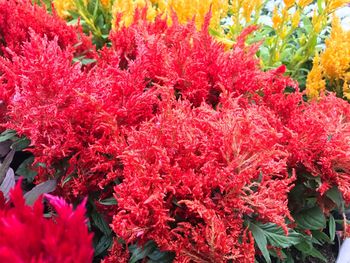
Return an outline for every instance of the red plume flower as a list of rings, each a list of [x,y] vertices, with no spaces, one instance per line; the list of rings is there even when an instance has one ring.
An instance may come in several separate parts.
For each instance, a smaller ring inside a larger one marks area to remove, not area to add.
[[[2,205],[0,209],[0,262],[11,262],[18,263],[29,262],[44,263],[48,262],[57,263],[85,263],[92,262],[93,253],[92,242],[92,234],[89,233],[86,225],[85,210],[86,199],[75,210],[62,199],[51,196],[46,196],[50,204],[54,209],[57,215],[50,219],[44,218],[43,214],[44,210],[41,198],[36,201],[33,207],[26,205],[19,182],[16,187],[11,191],[9,203]]]

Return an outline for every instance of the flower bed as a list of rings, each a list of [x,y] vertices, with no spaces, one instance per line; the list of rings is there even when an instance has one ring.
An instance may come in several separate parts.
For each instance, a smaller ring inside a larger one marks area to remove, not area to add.
[[[270,14],[274,24],[270,27],[258,25],[258,17],[267,10],[262,4],[253,7],[243,1],[149,1],[62,1],[34,4],[26,0],[0,0],[0,75],[1,123],[0,148],[3,160],[0,170],[0,243],[0,258],[5,262],[221,262],[299,262],[312,258],[327,261],[319,248],[335,240],[337,227],[347,233],[347,219],[335,217],[336,212],[343,214],[350,201],[350,109],[347,99],[349,61],[341,60],[330,69],[327,58],[342,43],[338,33],[342,30],[336,19],[324,52],[312,61],[326,33],[330,14],[346,2],[321,2],[311,18],[301,8],[311,5],[309,1],[280,3]],[[301,43],[301,37],[314,30],[313,42]],[[288,14],[293,8],[298,16],[287,22]],[[221,19],[231,19],[237,23],[230,24]],[[244,27],[237,24],[243,18]]]

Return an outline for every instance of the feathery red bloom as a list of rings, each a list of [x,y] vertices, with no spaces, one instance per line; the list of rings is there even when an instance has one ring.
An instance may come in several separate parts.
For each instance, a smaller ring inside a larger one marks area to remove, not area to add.
[[[57,16],[48,14],[45,8],[31,2],[31,0],[0,0],[0,33],[2,37],[0,44],[0,54],[4,54],[7,56],[11,56],[6,49],[7,48],[16,53],[20,51],[22,43],[30,39],[30,29],[43,37],[45,35],[51,40],[57,37],[59,46],[62,48],[71,48],[75,51],[77,56],[84,55],[91,57],[95,49],[90,39],[83,34],[81,27],[68,26],[65,21],[61,19]]]
[[[0,67],[3,72],[0,95],[7,107],[6,118],[6,127],[15,129],[20,135],[26,135],[34,146],[31,150],[36,158],[36,162],[43,162],[47,168],[38,178],[44,180],[55,173],[56,165],[63,165],[62,174],[62,179],[71,175],[71,179],[66,186],[66,195],[85,195],[90,191],[99,190],[98,184],[104,180],[109,182],[117,177],[120,164],[117,159],[111,157],[119,154],[118,150],[123,144],[119,134],[116,117],[111,108],[115,107],[113,97],[107,100],[109,94],[105,89],[104,81],[92,72],[82,71],[80,63],[72,64],[72,53],[68,50],[63,50],[58,46],[57,38],[51,41],[32,32],[30,42],[24,42],[21,54],[14,54],[11,60],[4,60]]]
[[[36,201],[33,207],[27,206],[23,197],[19,182],[12,191],[10,195],[10,203],[2,204],[0,208],[0,261],[17,263],[28,262],[35,262],[39,263],[50,262],[65,263],[82,262],[80,263],[92,262],[93,253],[92,242],[92,234],[89,233],[86,225],[85,212],[85,202],[81,203],[74,212],[72,206],[67,204],[63,199],[51,196],[46,196],[49,202],[55,210],[57,214],[54,218],[48,219],[43,216],[44,209],[41,198]]]
[[[276,70],[265,72],[260,70],[258,60],[253,57],[259,45],[246,46],[244,42],[248,34],[256,28],[252,27],[245,30],[232,50],[226,52],[224,46],[213,39],[208,32],[208,18],[201,31],[197,31],[193,22],[183,26],[177,22],[174,16],[172,26],[167,26],[166,21],[160,18],[153,23],[148,22],[141,14],[135,20],[132,25],[112,33],[110,37],[113,44],[112,49],[105,49],[103,59],[110,65],[127,71],[143,81],[145,86],[163,85],[173,87],[178,98],[187,99],[195,106],[199,106],[204,101],[214,106],[219,103],[221,93],[228,92],[237,97],[243,95],[251,100],[264,101],[269,101],[274,94],[281,94],[287,85],[295,87],[297,83],[283,76],[284,71],[282,67]],[[120,60],[116,61],[110,58],[118,56]]]
[[[289,161],[291,165],[303,165],[307,171],[313,175],[321,178],[322,184],[319,188],[321,195],[333,186],[338,186],[346,202],[350,203],[350,147],[349,143],[350,137],[350,110],[348,102],[329,94],[330,95],[320,97],[318,101],[312,101],[299,107],[299,112],[291,118],[287,126],[293,133],[289,140],[288,151],[291,153]]]
[[[206,105],[192,109],[190,104],[177,102],[172,109],[165,111],[153,120],[142,124],[139,128],[128,133],[128,144],[120,158],[124,166],[122,183],[115,187],[115,197],[118,202],[118,212],[114,217],[113,228],[116,233],[128,242],[155,240],[161,249],[175,251],[178,257],[192,259],[197,262],[223,262],[232,257],[236,262],[248,255],[240,249],[244,244],[236,243],[243,235],[243,216],[257,217],[264,221],[274,222],[285,227],[285,217],[289,215],[287,204],[287,194],[294,178],[289,178],[286,172],[286,154],[279,143],[280,133],[272,126],[279,121],[266,107],[251,107],[245,110],[238,106],[238,100],[232,100],[230,106],[220,107],[217,111]]]

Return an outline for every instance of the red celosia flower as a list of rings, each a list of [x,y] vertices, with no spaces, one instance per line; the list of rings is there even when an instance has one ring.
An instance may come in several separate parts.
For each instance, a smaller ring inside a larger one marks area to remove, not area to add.
[[[109,254],[101,263],[128,263],[130,257],[128,252],[126,248],[116,240],[114,240],[111,250]]]
[[[65,21],[56,16],[49,15],[45,8],[36,4],[32,4],[32,0],[0,0],[0,33],[2,38],[0,42],[0,54],[4,52],[5,55],[9,55],[8,51],[4,48],[9,48],[13,52],[19,52],[23,42],[28,40],[30,36],[29,28],[41,36],[46,35],[51,40],[56,37],[61,48],[67,48],[69,47],[75,50],[77,56],[84,55],[91,57],[95,48],[89,38],[83,34],[81,27],[68,26]]]
[[[197,262],[224,262],[231,258],[238,262],[244,258],[249,263],[253,258],[246,258],[250,251],[242,251],[242,247],[248,244],[236,243],[243,235],[243,216],[257,217],[264,221],[274,222],[285,227],[285,217],[289,215],[287,204],[287,194],[294,178],[289,178],[286,172],[286,154],[279,143],[280,134],[273,126],[280,121],[265,107],[251,107],[245,110],[238,106],[238,100],[231,100],[231,104],[221,107],[217,111],[206,105],[193,109],[189,103],[176,102],[172,109],[165,111],[150,122],[144,122],[138,129],[128,133],[128,145],[121,157],[124,166],[123,173],[123,182],[115,187],[115,196],[118,202],[118,212],[114,217],[113,228],[116,233],[128,242],[155,240],[161,249],[175,251],[178,257],[191,259]]]
[[[282,76],[284,72],[283,68],[266,72],[260,70],[258,60],[253,57],[259,45],[245,46],[244,42],[247,35],[256,28],[249,28],[243,32],[233,50],[226,52],[223,46],[214,40],[208,33],[208,20],[201,31],[197,31],[193,23],[186,25],[179,24],[174,16],[172,27],[168,27],[165,20],[159,18],[153,23],[148,22],[140,13],[132,25],[111,34],[113,49],[104,49],[103,63],[107,62],[110,66],[126,70],[136,78],[143,82],[144,89],[159,84],[173,87],[177,97],[190,100],[194,106],[198,106],[204,101],[214,106],[219,102],[219,95],[223,92],[229,92],[236,97],[244,95],[251,100],[262,100],[269,101],[274,94],[281,94],[288,85],[295,87],[296,83]],[[120,60],[115,60],[116,55]]]
[[[92,234],[89,233],[86,225],[85,212],[85,201],[81,204],[73,211],[72,206],[67,204],[63,199],[51,196],[47,196],[49,202],[55,210],[58,215],[50,219],[44,218],[43,213],[44,208],[41,199],[37,200],[33,207],[27,206],[23,197],[19,182],[10,195],[10,203],[6,204],[2,203],[0,210],[0,261],[17,263],[28,262],[50,262],[65,263],[79,262],[83,263],[92,262],[93,253],[92,242]]]
[[[62,171],[62,177],[71,176],[71,180],[66,185],[66,195],[84,195],[91,191],[100,189],[97,185],[103,181],[113,181],[118,175],[118,169],[120,162],[111,156],[119,154],[118,150],[123,144],[119,134],[116,118],[111,109],[115,106],[113,98],[108,99],[108,92],[104,83],[94,72],[86,72],[81,70],[80,64],[71,64],[72,53],[59,47],[56,39],[49,41],[32,32],[31,42],[25,42],[21,55],[14,54],[11,60],[4,60],[0,66],[4,73],[1,85],[1,98],[7,107],[6,126],[17,130],[19,134],[27,136],[35,147],[31,149],[35,156],[37,161],[45,164],[48,168],[40,174],[39,179],[46,180],[48,175],[54,174],[56,165],[64,165]]]
[[[337,186],[340,190],[346,202],[350,203],[350,147],[349,143],[350,135],[350,111],[349,104],[345,101],[330,94],[327,96],[323,96],[317,101],[312,101],[300,106],[298,111],[290,120],[287,126],[290,130],[294,132],[290,139],[287,147],[290,154],[290,165],[301,165],[314,176],[320,176],[322,183],[319,189],[320,193],[324,193],[333,186]]]

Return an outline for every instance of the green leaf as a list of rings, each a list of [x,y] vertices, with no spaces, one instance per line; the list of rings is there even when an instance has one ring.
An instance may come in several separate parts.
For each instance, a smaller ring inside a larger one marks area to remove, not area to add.
[[[3,161],[0,165],[0,183],[2,183],[6,175],[12,161],[14,156],[15,152],[14,150],[11,150],[6,156]]]
[[[259,56],[263,61],[264,62],[266,63],[269,59],[270,55],[269,49],[267,47],[263,46],[261,46],[259,50]]]
[[[325,243],[331,243],[331,241],[328,235],[321,230],[311,230],[312,236],[312,242],[319,245],[323,245]]]
[[[112,205],[116,205],[117,204],[117,200],[113,197],[109,197],[111,198],[107,198],[103,200],[99,201],[100,204],[108,206]]]
[[[334,217],[330,214],[329,221],[329,232],[331,241],[334,241],[336,229],[336,226]]]
[[[264,234],[271,245],[277,247],[286,248],[301,242],[302,240],[302,235],[291,229],[289,229],[289,231],[288,236],[286,236],[283,229],[275,224],[270,223],[268,224],[258,224],[258,225],[264,232]]]
[[[320,207],[315,207],[303,210],[297,214],[294,215],[294,218],[298,226],[299,227],[303,229],[316,230],[322,229],[326,227],[326,219]]]
[[[96,18],[95,23],[98,28],[103,28],[104,24],[104,19],[103,15],[100,15]]]
[[[218,31],[211,28],[209,28],[209,34],[215,37],[222,37],[222,34],[218,32]]]
[[[41,183],[37,185],[23,196],[27,205],[33,205],[40,195],[44,194],[49,193],[55,190],[56,188],[57,183],[55,179],[51,180],[49,180]]]
[[[295,262],[292,255],[291,255],[290,251],[286,251],[286,258],[281,262],[288,263],[294,263]]]
[[[97,256],[101,254],[109,248],[112,244],[113,240],[112,236],[108,235],[103,235],[97,243],[94,250],[95,250],[95,256]]]
[[[155,250],[147,256],[151,260],[148,260],[148,263],[172,263],[175,257],[175,255],[173,252],[165,251],[159,251],[158,249],[156,250]]]
[[[86,59],[82,59],[80,62],[83,64],[81,65],[87,65],[93,63],[97,62],[96,61],[95,59],[91,59],[85,58]]]
[[[317,0],[318,13],[320,14],[323,13],[323,1],[321,0]]]
[[[23,161],[17,169],[16,172],[16,174],[22,176],[28,180],[28,182],[33,182],[34,179],[37,174],[37,172],[32,169],[31,170],[31,166],[34,161],[34,156],[32,156]]]
[[[73,174],[68,175],[66,178],[65,177],[61,184],[62,186],[62,187],[67,183],[73,179]]]
[[[16,131],[12,130],[6,130],[0,134],[0,142],[3,142],[7,140],[11,139],[16,136]]]
[[[15,181],[14,172],[12,168],[9,168],[3,181],[0,186],[0,190],[7,201],[9,199],[9,195],[11,190],[15,185]]]
[[[295,245],[295,246],[298,250],[304,254],[308,255],[309,251],[311,251],[311,250],[313,247],[312,243],[309,241],[304,241],[300,243]]]
[[[129,263],[135,263],[140,260],[145,258],[150,254],[157,248],[155,243],[153,242],[155,241],[150,241],[146,243],[144,247],[139,247],[135,245],[129,246],[129,250],[131,254],[131,259],[130,257]]]
[[[77,25],[80,19],[79,18],[75,18],[67,22],[68,25],[73,25],[73,26]]]
[[[326,263],[328,262],[326,258],[314,247],[312,247],[312,248],[308,253],[308,255],[321,260]]]
[[[30,145],[30,140],[29,140],[25,137],[23,137],[19,139],[12,144],[10,148],[15,150],[16,151],[21,151],[26,148]]]
[[[326,192],[326,196],[330,199],[336,204],[338,208],[341,208],[343,203],[343,200],[340,192],[339,191],[337,187],[333,187]]]
[[[249,223],[249,228],[251,231],[253,235],[255,242],[260,250],[262,252],[263,256],[267,262],[267,263],[271,263],[271,261],[269,253],[267,247],[267,239],[265,235],[263,230],[258,226],[252,223]]]
[[[105,234],[106,235],[110,235],[112,231],[108,224],[106,222],[100,214],[96,211],[94,211],[91,215],[91,217],[96,227],[101,230],[101,232]]]

